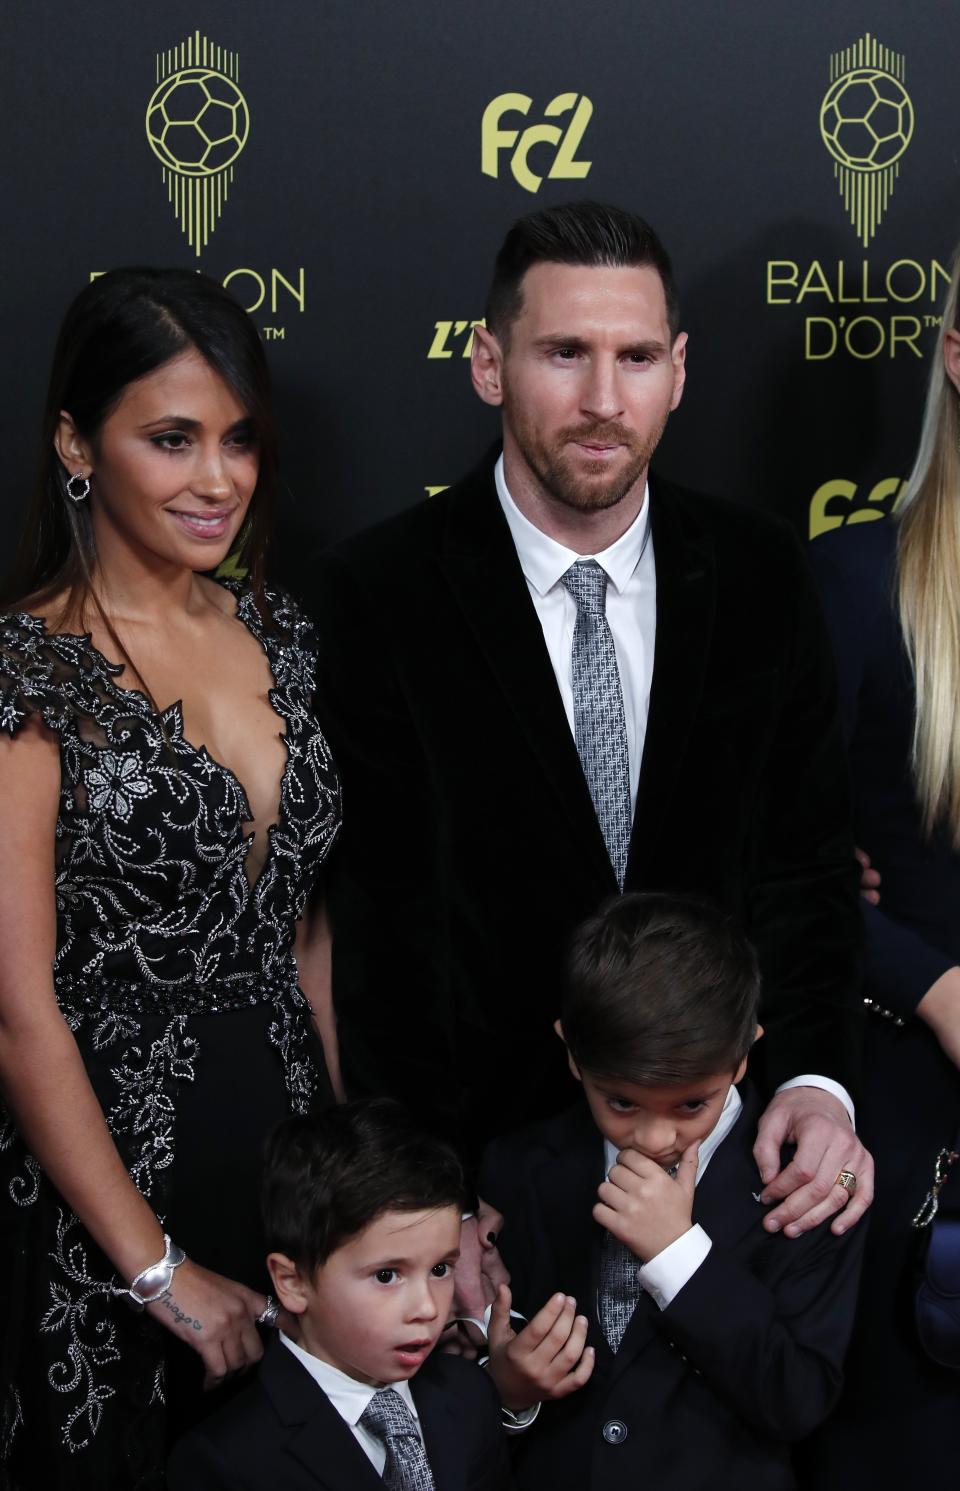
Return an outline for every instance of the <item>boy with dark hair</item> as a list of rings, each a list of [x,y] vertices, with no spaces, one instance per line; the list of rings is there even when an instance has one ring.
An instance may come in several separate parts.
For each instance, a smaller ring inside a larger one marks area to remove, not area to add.
[[[290,1118],[278,1127],[267,1146],[262,1196],[268,1267],[283,1315],[279,1338],[270,1343],[254,1384],[180,1441],[168,1465],[171,1491],[317,1491],[454,1491],[505,1491],[511,1484],[504,1432],[494,1389],[480,1368],[456,1357],[431,1354],[450,1316],[465,1186],[462,1166],[450,1146],[421,1132],[401,1106],[387,1099],[350,1103],[318,1115]]]
[[[531,1491],[648,1486],[660,1491],[782,1490],[794,1485],[789,1446],[825,1419],[840,1392],[842,1362],[853,1320],[865,1228],[838,1237],[823,1225],[793,1240],[766,1231],[752,1146],[759,1101],[742,1080],[758,1026],[759,977],[751,947],[721,913],[698,903],[666,895],[627,895],[611,903],[575,934],[559,1030],[587,1104],[489,1147],[481,1180],[482,1191],[508,1218],[501,1244],[520,1304],[567,1299],[552,1331],[509,1328],[510,1291],[502,1288],[490,1324],[490,1370],[507,1408],[518,1410],[547,1395],[538,1423],[518,1440],[517,1483]],[[570,1330],[575,1300],[582,1310],[580,1336]],[[563,1396],[564,1373],[586,1386]]]

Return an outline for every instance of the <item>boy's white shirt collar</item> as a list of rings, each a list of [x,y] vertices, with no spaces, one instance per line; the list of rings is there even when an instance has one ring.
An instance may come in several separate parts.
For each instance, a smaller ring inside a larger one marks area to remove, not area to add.
[[[351,1427],[355,1427],[379,1388],[359,1381],[308,1352],[280,1331],[279,1339],[302,1364],[322,1389],[339,1414]],[[397,1392],[419,1424],[419,1418],[408,1379],[402,1379],[397,1382],[385,1385]]]
[[[729,1133],[738,1118],[743,1105],[737,1087],[731,1084],[717,1123],[714,1128],[700,1144],[696,1182],[699,1183],[714,1153]],[[610,1140],[604,1139],[605,1173],[607,1175],[617,1160],[619,1150]]]

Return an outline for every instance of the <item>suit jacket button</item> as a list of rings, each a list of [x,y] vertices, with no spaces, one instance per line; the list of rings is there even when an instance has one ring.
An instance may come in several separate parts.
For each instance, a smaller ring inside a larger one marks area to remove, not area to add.
[[[603,1426],[602,1434],[606,1442],[613,1445],[621,1444],[626,1438],[629,1430],[624,1422],[618,1419],[612,1419]]]

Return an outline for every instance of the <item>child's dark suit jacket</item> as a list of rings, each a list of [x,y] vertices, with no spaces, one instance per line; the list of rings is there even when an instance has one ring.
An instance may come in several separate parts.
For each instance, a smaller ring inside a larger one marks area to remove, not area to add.
[[[596,1367],[588,1385],[556,1404],[544,1404],[537,1422],[516,1440],[518,1485],[526,1491],[703,1491],[779,1491],[794,1485],[789,1446],[825,1419],[840,1392],[842,1361],[852,1326],[863,1243],[864,1225],[837,1239],[825,1225],[794,1240],[763,1232],[759,1176],[752,1155],[760,1103],[743,1087],[744,1107],[732,1130],[713,1155],[695,1194],[693,1217],[713,1239],[710,1254],[663,1312],[643,1293],[617,1354],[611,1353],[598,1324],[599,1250],[603,1231],[590,1214],[604,1173],[604,1143],[585,1105],[489,1146],[479,1192],[506,1216],[501,1246],[514,1281],[514,1303],[529,1317],[557,1290],[572,1295],[590,1322],[588,1341],[596,1347]]]
[[[253,1385],[179,1441],[170,1459],[167,1475],[171,1491],[322,1491],[383,1491],[383,1482],[346,1423],[305,1368],[282,1343],[275,1340],[267,1350]],[[410,1383],[437,1491],[509,1491],[513,1484],[496,1393],[482,1369],[458,1358],[433,1354]]]

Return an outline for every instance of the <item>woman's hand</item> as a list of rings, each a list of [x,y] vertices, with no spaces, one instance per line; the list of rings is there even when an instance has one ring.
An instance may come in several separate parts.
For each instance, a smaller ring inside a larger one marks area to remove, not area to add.
[[[482,1322],[488,1306],[494,1304],[499,1286],[509,1284],[509,1275],[500,1257],[497,1241],[504,1224],[503,1216],[480,1197],[476,1214],[468,1214],[461,1223],[460,1252],[455,1271],[455,1284],[452,1308],[453,1317],[441,1339],[441,1350],[447,1354],[458,1355],[475,1360],[486,1344],[484,1333],[470,1322]]]
[[[205,1369],[204,1390],[216,1387],[228,1376],[255,1364],[264,1353],[255,1318],[266,1308],[267,1297],[237,1282],[210,1271],[188,1259],[174,1271],[171,1291],[165,1298],[147,1306],[148,1313],[201,1355]]]
[[[945,1054],[954,1065],[960,1068],[960,967],[952,966],[930,988],[916,1007],[916,1013],[932,1030]]]

